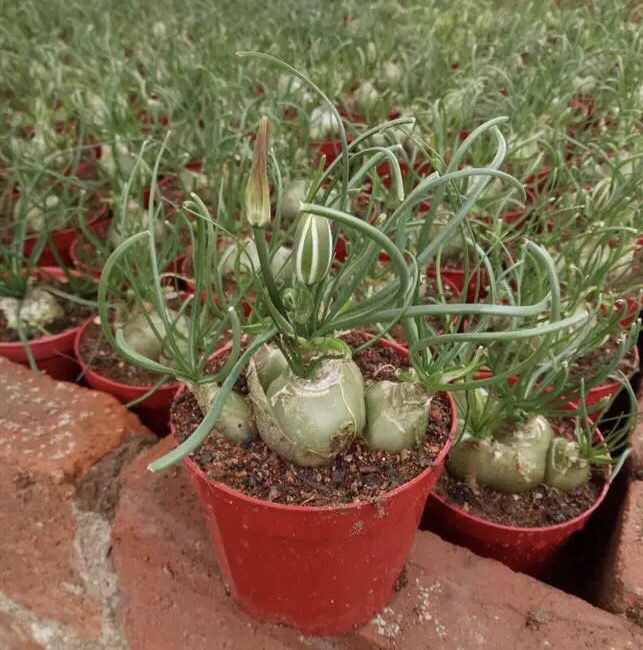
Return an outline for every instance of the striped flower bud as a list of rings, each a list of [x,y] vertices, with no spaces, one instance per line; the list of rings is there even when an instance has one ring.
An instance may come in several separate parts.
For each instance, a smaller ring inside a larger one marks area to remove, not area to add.
[[[324,217],[311,214],[301,214],[295,235],[294,248],[295,271],[297,279],[308,286],[320,282],[328,272],[332,263],[333,251],[333,246],[330,222]]]
[[[246,209],[246,219],[251,226],[258,227],[266,227],[270,222],[270,196],[267,169],[267,164],[269,141],[269,121],[267,117],[263,116],[260,121],[259,127],[254,145],[253,155],[250,173],[245,193]]]

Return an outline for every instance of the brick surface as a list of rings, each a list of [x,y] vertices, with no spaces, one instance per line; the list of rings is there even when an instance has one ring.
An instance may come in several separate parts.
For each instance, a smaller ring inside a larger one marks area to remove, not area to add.
[[[616,529],[613,534],[611,544],[611,552],[606,567],[603,572],[604,580],[601,591],[601,604],[611,611],[628,614],[643,624],[643,481],[632,481],[629,486]]]
[[[101,574],[103,558],[97,561],[91,555],[104,545],[104,513],[109,511],[109,501],[119,498],[116,478],[122,464],[140,449],[140,440],[154,439],[138,420],[111,397],[71,384],[36,375],[29,370],[0,358],[0,487],[0,614],[0,638],[14,638],[0,648],[19,648],[17,630],[33,630],[48,641],[46,648],[75,648],[74,643],[87,643],[98,649],[105,635],[105,604],[100,587],[95,584],[96,576],[110,580]],[[27,639],[23,644],[26,649],[37,640]],[[99,473],[101,466],[111,471]]]
[[[155,476],[146,471],[146,464],[169,449],[170,441],[162,441],[145,455],[140,456],[125,472],[122,495],[113,528],[113,553],[121,584],[120,619],[132,650],[171,650],[188,647],[192,650],[227,648],[348,648],[358,650],[380,648],[465,650],[488,647],[494,650],[571,649],[639,650],[643,645],[642,631],[621,617],[610,614],[493,561],[479,558],[465,549],[448,544],[431,533],[419,533],[408,566],[408,583],[389,606],[369,625],[353,635],[332,639],[304,638],[284,627],[256,623],[244,615],[227,595],[216,564],[199,502],[181,467]]]
[[[122,443],[127,436],[148,434],[136,416],[122,407],[117,400],[104,393],[90,390],[68,382],[56,382],[0,357],[0,460],[24,473],[41,475],[59,483],[76,481],[101,458]]]
[[[643,645],[643,630],[621,618],[596,608],[586,602],[557,590],[526,575],[514,572],[500,563],[476,556],[466,549],[448,544],[432,533],[422,532],[417,537],[407,569],[408,584],[381,615],[360,632],[378,648],[400,648],[418,650],[468,650],[472,648],[492,648],[496,650],[571,649],[639,650]]]
[[[0,648],[8,650],[44,650],[44,647],[33,639],[29,630],[25,625],[6,614],[0,613]]]

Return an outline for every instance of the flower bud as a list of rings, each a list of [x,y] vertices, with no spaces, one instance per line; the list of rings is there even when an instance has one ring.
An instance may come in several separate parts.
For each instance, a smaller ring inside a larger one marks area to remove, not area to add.
[[[269,140],[269,122],[267,117],[263,116],[260,121],[259,127],[254,145],[252,163],[245,196],[246,204],[246,219],[251,226],[258,227],[266,227],[270,221],[270,198],[267,169],[267,164]]]
[[[294,249],[295,271],[298,280],[307,285],[316,284],[328,273],[332,262],[333,252],[333,244],[330,223],[325,217],[309,214],[302,214],[295,234]]]

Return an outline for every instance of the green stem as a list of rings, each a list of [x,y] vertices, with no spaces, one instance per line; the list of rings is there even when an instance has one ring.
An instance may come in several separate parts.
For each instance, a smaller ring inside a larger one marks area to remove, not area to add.
[[[271,264],[267,245],[265,239],[265,229],[261,227],[253,227],[253,235],[259,259],[261,270],[267,290],[271,300],[277,309],[283,314],[285,312],[277,286],[272,273]]]

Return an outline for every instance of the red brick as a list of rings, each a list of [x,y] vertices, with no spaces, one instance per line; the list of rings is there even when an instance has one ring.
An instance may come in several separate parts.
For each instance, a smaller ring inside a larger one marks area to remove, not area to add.
[[[360,648],[359,642],[346,647],[341,641],[303,638],[294,630],[276,625],[256,623],[241,612],[225,589],[213,553],[210,540],[198,500],[181,467],[173,468],[162,474],[150,474],[145,466],[170,448],[171,443],[167,438],[146,454],[140,455],[124,473],[122,493],[113,528],[113,559],[120,580],[121,594],[119,617],[132,650],[159,650],[185,648],[192,650],[215,650],[220,648],[258,650],[274,650],[288,648]]]
[[[91,567],[87,567],[80,544],[77,496],[82,493],[85,502],[82,507],[91,511],[93,501],[102,509],[111,483],[94,488],[91,478],[95,470],[112,457],[127,448],[149,433],[136,418],[111,397],[68,383],[55,381],[0,358],[0,393],[3,397],[0,407],[0,547],[0,595],[9,599],[46,629],[54,625],[57,635],[97,643],[104,633],[101,606],[92,583]]]
[[[75,562],[74,540],[76,528],[70,505],[74,489],[68,485],[58,485],[46,479],[35,481],[24,474],[13,473],[2,467],[0,471],[0,517],[5,527],[0,539],[0,590],[24,607],[46,617],[74,626],[79,636],[90,639],[98,638],[100,631],[100,615],[99,606],[92,597],[85,594]]]
[[[0,648],[8,650],[44,650],[43,646],[35,641],[29,632],[23,624],[10,616],[0,612]]]
[[[424,532],[418,534],[407,568],[408,584],[376,621],[363,628],[360,634],[378,648],[394,648],[414,650],[491,648],[495,650],[590,649],[638,650],[643,645],[643,631],[626,620],[595,608],[586,602],[557,590],[523,574],[516,573],[498,562],[476,556],[466,549],[449,544],[432,533]]]
[[[611,552],[606,566],[603,572],[604,580],[601,591],[601,604],[611,611],[629,614],[643,622],[643,481],[634,481],[629,484],[626,496],[610,546]]]
[[[127,436],[149,434],[135,415],[123,408],[116,399],[104,393],[90,390],[68,382],[56,382],[45,376],[36,374],[24,367],[0,357],[0,461],[32,475],[36,474],[48,477],[57,482],[76,481],[101,458],[121,444]]]

